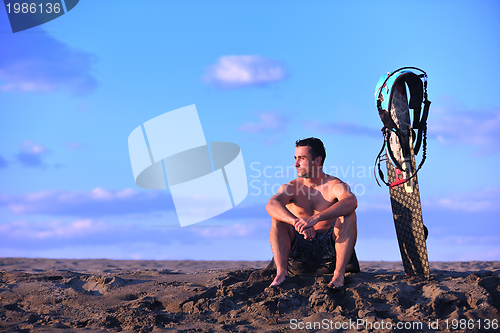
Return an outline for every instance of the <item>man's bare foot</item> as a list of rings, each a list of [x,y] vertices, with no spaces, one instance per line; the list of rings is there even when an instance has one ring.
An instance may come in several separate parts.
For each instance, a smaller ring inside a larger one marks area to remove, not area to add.
[[[288,275],[284,274],[280,275],[277,275],[271,284],[270,287],[277,286],[284,282]]]
[[[340,289],[344,287],[344,275],[334,273],[332,279],[328,285],[329,288],[334,289]]]

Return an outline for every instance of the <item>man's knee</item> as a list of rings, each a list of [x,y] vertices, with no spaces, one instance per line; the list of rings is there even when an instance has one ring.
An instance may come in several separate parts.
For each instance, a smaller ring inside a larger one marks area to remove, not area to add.
[[[338,217],[335,223],[335,227],[340,229],[340,228],[348,226],[351,226],[356,224],[357,220],[356,212],[354,210],[353,212],[347,215]]]
[[[273,218],[271,218],[271,228],[277,229],[282,227],[283,222]]]
[[[291,240],[294,238],[294,227],[291,225],[285,222],[272,218],[271,219],[271,233],[275,232],[279,234],[284,234],[284,233],[288,234]]]
[[[357,220],[356,213],[354,210],[352,213],[347,215],[338,217],[335,223],[334,230],[332,237],[337,238],[342,233],[346,232],[355,231],[357,228]]]
[[[355,227],[357,220],[357,216],[355,211],[354,210],[351,214],[347,215],[344,217],[344,221],[345,221],[350,224],[354,224]]]

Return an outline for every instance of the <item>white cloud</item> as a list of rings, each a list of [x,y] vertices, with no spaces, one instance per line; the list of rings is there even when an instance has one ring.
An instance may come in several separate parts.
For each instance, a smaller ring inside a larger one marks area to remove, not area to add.
[[[65,238],[84,237],[90,234],[102,233],[105,228],[103,221],[98,221],[91,219],[77,219],[70,222],[69,223],[61,220],[47,221],[42,221],[34,223],[30,223],[25,221],[16,221],[6,224],[0,225],[0,233],[7,238],[40,240],[51,239],[60,239]]]
[[[3,49],[9,52],[2,52],[0,59],[0,92],[20,91],[48,93],[62,89],[68,89],[78,95],[84,95],[89,93],[97,86],[96,81],[90,73],[92,64],[95,60],[94,56],[86,52],[74,49],[45,33],[31,35],[25,35],[21,38],[12,34],[0,34],[0,43]]]
[[[445,108],[439,112],[437,118],[428,120],[428,133],[430,137],[436,138],[441,145],[448,146],[457,146],[462,145],[475,147],[476,155],[489,155],[500,152],[500,112],[490,112],[473,110],[471,111],[463,111],[449,110]]]
[[[487,189],[482,189],[475,192],[459,193],[454,193],[445,197],[441,196],[437,197],[431,197],[422,201],[422,205],[427,208],[434,209],[467,212],[484,212],[489,211],[498,212],[500,209],[497,198],[500,196],[500,188],[485,188]]]
[[[326,123],[321,121],[315,120],[307,121],[304,125],[306,129],[310,129],[318,132],[331,134],[344,135],[362,135],[374,137],[379,138],[383,138],[381,131],[377,128],[373,127],[368,127],[360,125],[355,123],[345,122],[332,122]]]
[[[149,214],[155,212],[166,211],[170,211],[174,209],[170,194],[164,191],[139,191],[131,189],[117,190],[108,190],[100,188],[95,188],[89,191],[41,191],[17,196],[5,195],[0,195],[0,207],[5,206],[11,213],[19,215],[42,214],[57,216],[72,216],[85,218],[90,217],[116,215]]]
[[[21,146],[21,152],[16,155],[15,156],[18,162],[22,165],[26,167],[43,168],[46,166],[42,159],[43,156],[49,153],[49,150],[45,147],[32,141],[25,141]]]
[[[288,123],[289,119],[279,115],[275,112],[262,112],[257,114],[259,121],[255,122],[250,121],[245,123],[238,127],[238,131],[243,132],[251,133],[253,134],[257,133],[280,132],[284,131]]]
[[[43,145],[34,143],[33,141],[25,141],[21,146],[24,151],[33,154],[42,154],[47,152],[47,150]]]
[[[253,235],[258,237],[257,230],[261,231],[258,225],[254,223],[247,223],[243,224],[238,222],[237,224],[225,226],[217,227],[196,228],[195,230],[193,227],[193,232],[199,237],[210,238],[208,239],[219,238],[241,238],[248,237]]]
[[[487,261],[491,260],[496,261],[500,259],[500,249],[497,248],[500,241],[500,237],[495,235],[479,236],[451,235],[439,237],[433,237],[432,230],[427,241],[429,255],[429,259],[433,261]]]
[[[216,64],[211,65],[203,78],[206,83],[225,88],[233,88],[251,86],[260,86],[275,82],[281,81],[287,77],[287,73],[282,63],[275,60],[255,55],[243,55],[239,56],[233,55],[221,56]]]

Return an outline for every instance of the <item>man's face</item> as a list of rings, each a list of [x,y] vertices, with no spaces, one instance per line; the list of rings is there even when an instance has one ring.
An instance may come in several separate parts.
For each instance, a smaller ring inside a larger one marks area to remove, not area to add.
[[[316,163],[319,161],[319,157],[314,161],[311,152],[311,148],[308,146],[300,146],[295,148],[295,165],[297,172],[298,178],[310,178],[313,174],[313,168],[319,165]]]

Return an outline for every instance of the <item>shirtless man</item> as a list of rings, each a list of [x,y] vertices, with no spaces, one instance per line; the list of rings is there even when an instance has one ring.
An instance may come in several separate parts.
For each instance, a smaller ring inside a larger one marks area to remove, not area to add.
[[[281,186],[277,192],[269,201],[266,208],[272,219],[271,224],[270,238],[272,250],[277,270],[277,274],[270,286],[276,286],[282,283],[288,275],[288,260],[299,241],[307,245],[301,246],[301,250],[311,245],[313,252],[311,257],[325,255],[336,255],[336,262],[333,277],[328,287],[335,289],[342,288],[344,283],[344,274],[355,245],[357,234],[355,209],[357,208],[357,200],[347,184],[335,177],[325,174],[322,169],[326,154],[323,144],[317,137],[296,141],[295,158],[295,166],[299,177]],[[333,242],[334,250],[331,244],[329,234]]]

